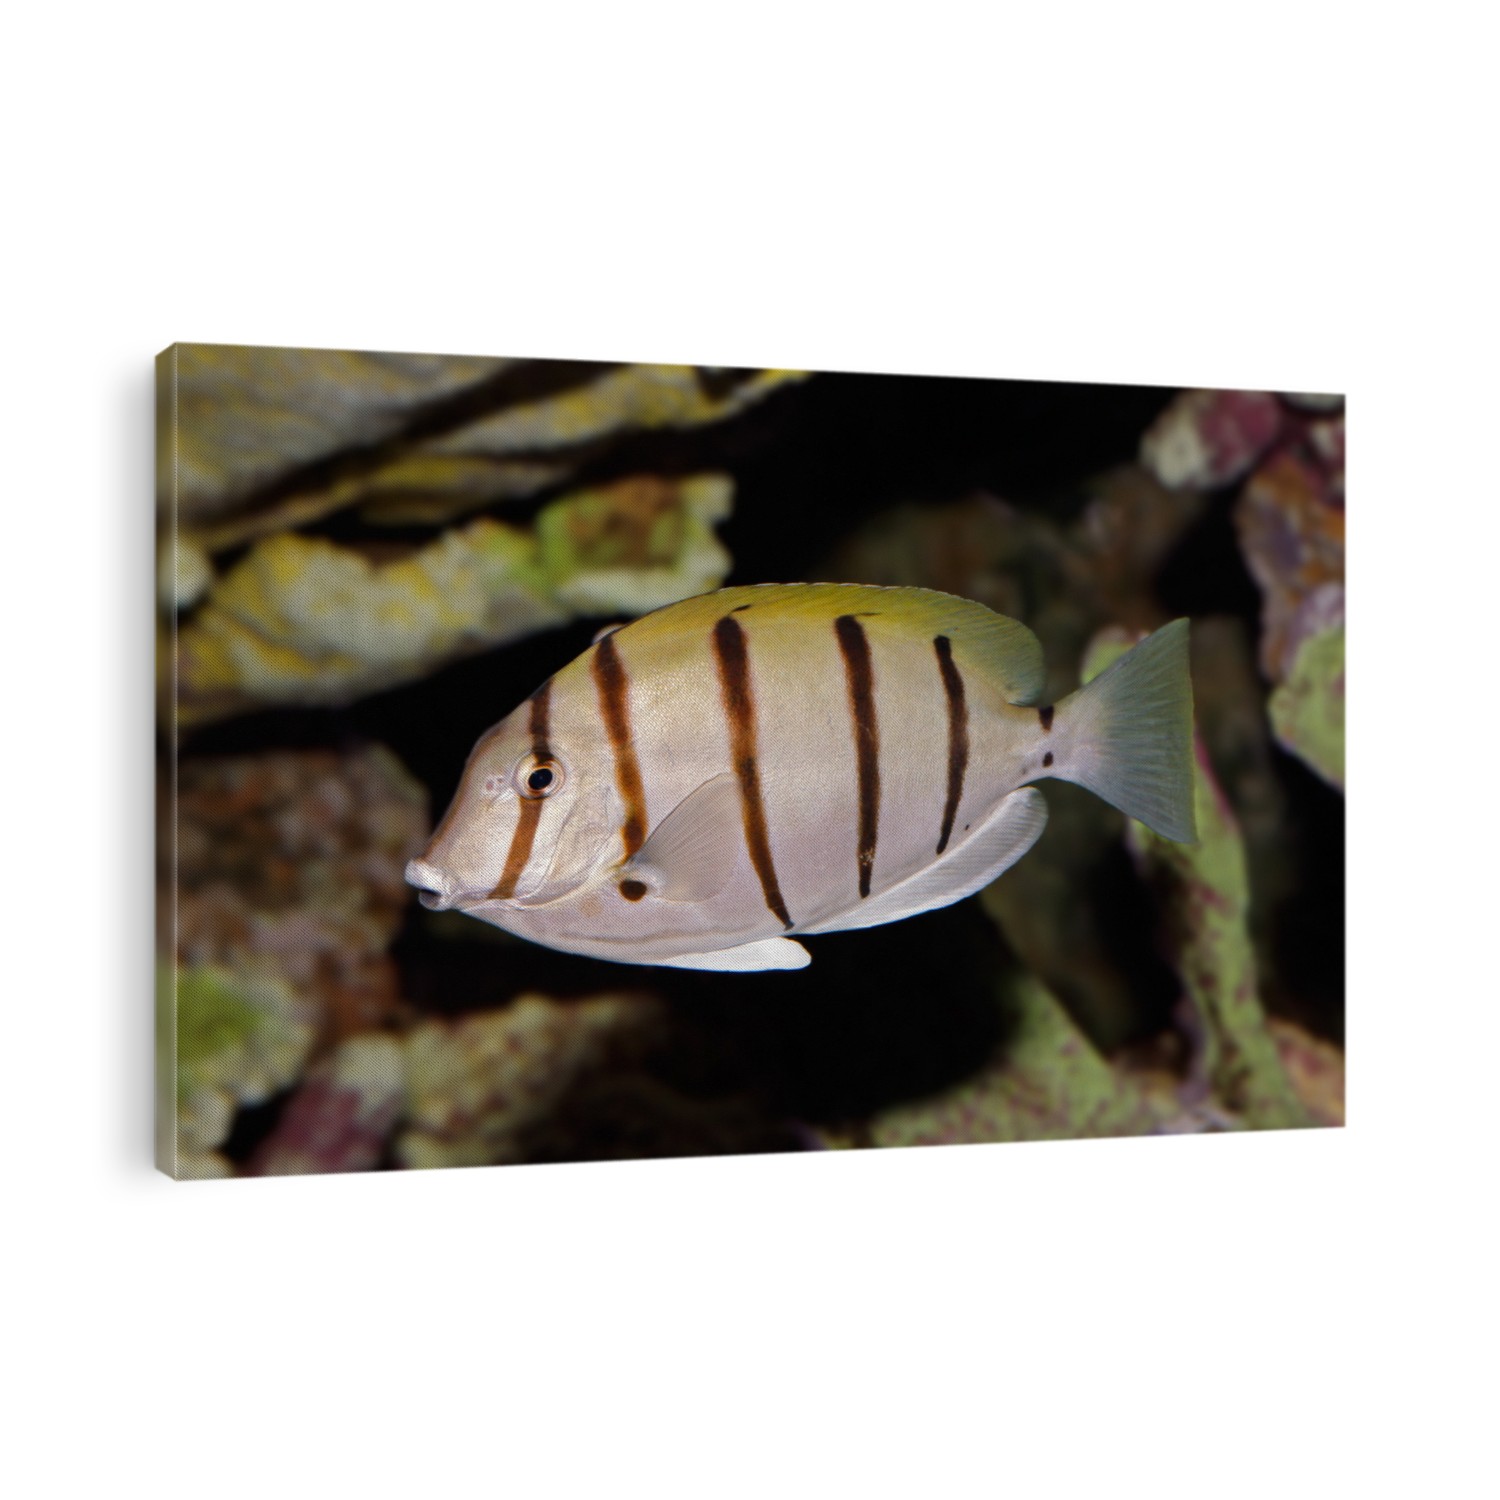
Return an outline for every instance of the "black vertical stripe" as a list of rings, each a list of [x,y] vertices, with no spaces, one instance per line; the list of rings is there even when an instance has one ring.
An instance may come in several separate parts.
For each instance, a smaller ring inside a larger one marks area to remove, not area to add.
[[[521,798],[517,824],[510,844],[501,876],[491,894],[492,899],[511,899],[530,859],[541,817],[543,798]],[[541,759],[550,758],[550,749],[547,743],[551,684],[550,679],[531,696],[528,723],[534,755]]]
[[[727,615],[715,624],[712,634],[730,740],[733,766],[740,788],[743,824],[748,852],[761,885],[767,906],[788,929],[793,925],[780,891],[769,842],[757,760],[755,710],[750,678],[745,634],[738,621]]]
[[[935,850],[939,856],[943,853],[949,841],[963,789],[969,750],[967,707],[963,679],[953,659],[951,643],[948,637],[940,635],[935,638],[934,645],[948,706],[948,745],[947,790],[940,837]]]
[[[858,880],[861,899],[869,895],[877,843],[880,799],[879,732],[875,701],[871,655],[866,634],[856,617],[842,614],[833,623],[845,664],[858,779],[859,821],[857,851]]]
[[[624,807],[622,834],[625,859],[639,850],[645,839],[646,809],[643,784],[633,741],[629,712],[629,680],[618,653],[613,633],[603,637],[596,646],[592,667],[601,712],[612,748],[617,785]]]

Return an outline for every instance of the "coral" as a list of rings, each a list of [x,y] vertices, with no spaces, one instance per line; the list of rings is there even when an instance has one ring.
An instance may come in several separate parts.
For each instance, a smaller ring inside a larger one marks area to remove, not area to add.
[[[403,1107],[405,1087],[404,1051],[399,1039],[376,1034],[350,1038],[329,1058],[311,1070],[246,1168],[248,1175],[276,1175],[367,1170],[377,1165]]]
[[[178,721],[185,727],[271,703],[337,703],[418,676],[459,655],[511,641],[581,614],[638,613],[718,586],[731,564],[711,529],[729,514],[731,486],[722,475],[700,475],[679,479],[636,478],[571,494],[544,508],[531,529],[481,518],[398,560],[373,564],[356,549],[287,532],[262,540],[224,577],[179,631],[176,679]],[[170,688],[170,654],[163,658],[163,692]]]
[[[1245,476],[1278,438],[1283,428],[1283,410],[1275,396],[1264,392],[1224,390],[1190,390],[1180,394],[1149,428],[1141,442],[1141,463],[1164,484],[1172,488],[1217,489]]]
[[[298,1001],[285,981],[271,973],[237,972],[202,963],[174,971],[164,966],[158,970],[157,1003],[165,1018],[159,1034],[175,1041],[175,1049],[163,1060],[169,1068],[176,1107],[176,1137],[168,1162],[178,1178],[230,1176],[230,1165],[216,1150],[227,1138],[239,1105],[260,1103],[297,1078],[313,1041],[314,1027],[307,1007]]]
[[[1001,1058],[974,1078],[936,1098],[898,1107],[876,1117],[869,1126],[868,1143],[875,1146],[950,1144],[1144,1134],[1155,1130],[1166,1116],[1161,1106],[1121,1071],[1115,1069],[1091,1047],[1053,995],[1031,974],[1012,975],[1002,1002],[1013,1017],[1014,1029]]]
[[[1233,511],[1243,556],[1264,598],[1260,659],[1262,670],[1277,688],[1269,709],[1276,738],[1332,784],[1342,789],[1343,689],[1342,646],[1344,566],[1345,424],[1341,397],[1335,395],[1192,390],[1179,395],[1143,437],[1141,461],[1169,486],[1211,490],[1246,479]]]
[[[1249,888],[1243,845],[1234,815],[1215,777],[1201,738],[1195,736],[1195,812],[1198,840],[1190,845],[1168,841],[1133,819],[1127,823],[1127,842],[1144,878],[1157,894],[1165,914],[1164,945],[1195,1016],[1199,1050],[1196,1068],[1222,1106],[1253,1128],[1292,1127],[1310,1122],[1279,1061],[1258,994],[1255,960],[1248,924]],[[1124,631],[1103,632],[1085,656],[1083,680],[1092,679],[1133,644]]]
[[[1293,1022],[1273,1017],[1268,1025],[1282,1063],[1295,1090],[1316,1123],[1332,1126],[1343,1126],[1345,1122],[1345,1062],[1343,1052],[1331,1043],[1312,1036]]]
[[[468,509],[529,496],[566,481],[619,437],[648,430],[693,428],[730,418],[785,384],[806,378],[801,372],[769,370],[724,372],[677,366],[477,358],[177,344],[158,361],[158,500],[195,542],[212,553],[352,507],[374,521],[445,523]]]
[[[518,363],[514,360],[346,351],[285,349],[177,343],[158,362],[159,417],[167,424],[158,453],[158,496],[175,498],[179,520],[190,525],[234,511],[259,487],[347,448],[372,444],[400,432],[417,411],[431,408]]]
[[[1279,903],[1295,893],[1298,879],[1298,850],[1294,831],[1288,824],[1288,803],[1277,771],[1271,731],[1265,710],[1265,688],[1256,668],[1254,635],[1242,621],[1226,616],[1193,617],[1190,631],[1195,721],[1217,780],[1235,813],[1245,853],[1250,890],[1249,917],[1259,971],[1265,979],[1273,973],[1274,933],[1272,918]]]
[[[1344,773],[1344,628],[1342,624],[1301,639],[1288,675],[1269,700],[1269,716],[1279,742],[1291,749],[1329,783],[1343,791]]]
[[[1021,862],[981,892],[980,903],[1000,928],[1014,953],[1064,1004],[1094,1042],[1108,1049],[1125,1039],[1137,1024],[1136,998],[1119,963],[1106,912],[1088,895],[1097,870],[1121,836],[1122,816],[1095,797],[1060,783],[1047,783],[1048,822],[1045,835]]]
[[[322,1037],[330,1041],[379,1025],[397,1013],[400,1003],[395,971],[385,951],[403,918],[410,893],[403,880],[404,864],[422,847],[429,825],[425,795],[387,750],[366,747],[343,751],[280,751],[251,756],[190,758],[181,764],[174,829],[164,830],[163,850],[176,849],[175,937],[179,964],[187,968],[209,965],[234,974],[274,974],[305,1004]]]
[[[511,1162],[526,1160],[524,1141],[527,1131],[541,1124],[577,1081],[632,1053],[659,1017],[654,1001],[610,995],[563,1003],[528,993],[500,1011],[418,1026],[406,1037],[406,1127],[397,1140],[397,1158],[403,1167],[420,1168]]]
[[[1304,608],[1310,601],[1338,599],[1340,609],[1344,576],[1344,509],[1330,493],[1328,476],[1304,457],[1289,451],[1275,455],[1248,481],[1235,507],[1235,521],[1246,562],[1264,597],[1261,666],[1274,683],[1282,681],[1289,672],[1302,636],[1309,632]]]

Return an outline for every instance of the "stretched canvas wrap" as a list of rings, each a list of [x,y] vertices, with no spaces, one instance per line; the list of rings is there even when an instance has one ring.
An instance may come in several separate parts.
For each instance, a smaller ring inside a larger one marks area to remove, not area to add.
[[[1339,396],[184,344],[158,356],[158,1165],[190,1178],[1308,1127],[1343,1123],[1344,404]]]

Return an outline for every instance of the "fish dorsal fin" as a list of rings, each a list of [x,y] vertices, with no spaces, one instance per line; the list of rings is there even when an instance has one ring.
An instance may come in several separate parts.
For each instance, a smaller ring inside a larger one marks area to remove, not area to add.
[[[669,959],[653,960],[660,966],[727,972],[746,972],[801,968],[810,964],[810,954],[800,943],[784,937],[773,937],[717,951],[684,955]]]
[[[1028,705],[1039,701],[1045,686],[1045,670],[1040,643],[1026,625],[964,598],[928,589],[839,583],[749,585],[721,590],[661,608],[623,627],[622,641],[647,643],[679,634],[705,635],[723,616],[733,613],[752,633],[781,624],[831,623],[841,615],[857,616],[869,634],[878,635],[884,627],[929,638],[947,637],[960,670],[972,670],[992,682],[1009,703]]]
[[[623,866],[623,877],[640,881],[658,898],[672,902],[699,902],[709,900],[722,890],[734,872],[742,851],[740,791],[736,777],[726,772],[700,785],[660,822],[637,853]]]
[[[987,820],[961,843],[912,876],[860,902],[854,910],[804,929],[809,932],[844,930],[880,925],[950,904],[981,890],[1022,857],[1033,845],[1044,829],[1048,813],[1044,797],[1035,787],[1026,786],[1004,797]]]

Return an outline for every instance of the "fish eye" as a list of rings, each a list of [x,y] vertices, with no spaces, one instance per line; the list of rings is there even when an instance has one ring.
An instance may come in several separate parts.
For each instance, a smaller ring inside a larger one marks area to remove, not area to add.
[[[534,800],[550,796],[560,789],[565,779],[563,768],[559,762],[549,756],[539,756],[533,753],[523,758],[513,772],[513,782],[521,796]]]

